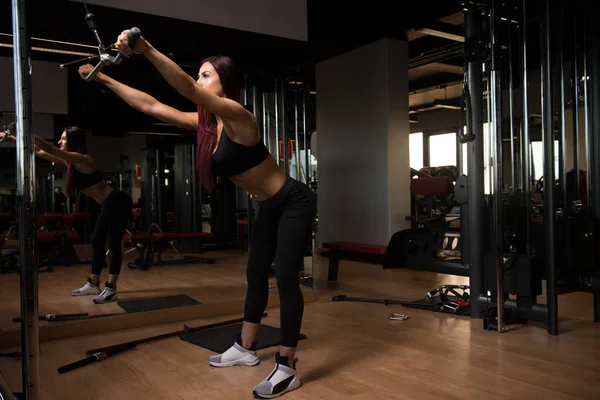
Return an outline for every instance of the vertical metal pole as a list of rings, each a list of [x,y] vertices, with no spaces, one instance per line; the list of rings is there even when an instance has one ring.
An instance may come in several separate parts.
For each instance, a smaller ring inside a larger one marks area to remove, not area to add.
[[[302,92],[303,121],[303,125],[305,157],[305,170],[306,178],[305,183],[309,185],[311,174],[311,166],[309,150],[310,145],[309,138],[307,123],[307,109],[306,105],[309,94],[309,86],[305,85]]]
[[[545,0],[544,11],[542,19],[541,74],[542,91],[541,95],[542,105],[542,132],[544,152],[544,216],[543,221],[545,228],[545,232],[547,277],[546,285],[547,297],[548,321],[547,329],[549,333],[554,335],[558,334],[558,315],[555,256],[555,239],[554,235],[555,217],[554,164],[554,140],[553,123],[552,100],[551,95],[552,91],[550,65],[550,0]]]
[[[248,192],[247,197],[247,211],[248,219],[247,244],[247,248],[249,249],[251,241],[253,221],[253,211],[252,194]],[[244,105],[248,105],[249,93],[248,95],[249,89],[249,82],[248,75],[244,73]],[[256,106],[254,103],[252,108],[255,118],[257,114]]]
[[[469,266],[469,280],[471,295],[475,298],[484,292],[484,258],[483,237],[485,236],[482,216],[484,212],[484,171],[483,106],[482,83],[483,75],[481,58],[469,61],[467,77],[471,97],[472,115],[472,128],[475,139],[467,144],[467,167],[468,173],[467,177],[468,193],[468,234],[467,259]],[[482,17],[479,9],[468,9],[465,16],[465,32],[467,38],[475,37],[481,39],[483,35],[482,28]],[[479,302],[475,301],[470,304],[470,317],[475,318],[482,318],[485,311]]]
[[[278,165],[280,166],[279,142],[280,135],[279,134],[279,106],[280,108],[279,101],[279,97],[278,92],[279,88],[278,85],[277,78],[275,78],[274,100],[275,114],[275,158]]]
[[[251,193],[248,193],[248,246],[250,243],[251,236],[252,234],[253,226],[254,208],[253,197]],[[261,113],[259,108],[258,99],[259,95],[258,93],[258,89],[256,85],[252,85],[252,97],[253,113],[256,119],[259,120]],[[264,125],[264,118],[263,123]]]
[[[267,111],[267,94],[264,90],[261,94],[262,108],[262,116],[263,124],[262,128],[263,136],[263,141],[268,150],[271,151],[271,148],[269,132],[269,121]]]
[[[588,46],[586,33],[588,28],[587,19],[584,15],[583,28],[583,78],[584,100],[584,121],[585,143],[586,167],[586,202],[587,206],[586,208],[588,211],[592,201],[591,176],[594,172],[591,166],[591,153],[590,145],[591,139],[589,109],[590,105],[589,92],[588,94],[589,80],[588,63],[587,59],[588,55]],[[577,174],[575,179],[579,180],[579,174]]]
[[[156,190],[156,217],[160,228],[165,230],[166,226],[166,212],[164,208],[163,190],[164,184],[164,160],[163,153],[158,149],[155,150],[156,182],[155,188]]]
[[[154,225],[159,223],[158,219],[157,204],[157,180],[156,171],[150,175],[151,177],[151,220],[149,225],[149,229],[153,224]]]
[[[289,137],[287,127],[287,117],[286,98],[285,94],[287,87],[288,81],[282,76],[281,97],[281,107],[282,128],[283,150],[283,155],[284,171],[285,175],[290,176],[290,171],[288,146]]]
[[[561,139],[560,160],[560,167],[559,169],[560,175],[563,215],[568,212],[569,208],[567,202],[567,189],[566,185],[567,181],[567,158],[568,154],[566,120],[566,103],[565,82],[564,59],[564,18],[565,8],[564,10],[564,3],[561,7],[559,39],[559,51],[558,68],[560,76],[560,110],[559,114],[560,118],[560,135]]]
[[[521,146],[523,157],[522,161],[523,197],[523,203],[525,208],[526,232],[526,255],[529,261],[531,254],[531,244],[530,225],[532,216],[531,203],[531,149],[529,123],[529,109],[528,105],[529,97],[529,81],[528,68],[527,45],[528,36],[527,33],[528,26],[527,17],[527,10],[526,6],[527,0],[523,0],[522,5],[521,44],[521,62],[522,80],[521,84],[522,88],[522,132],[523,130]]]
[[[492,250],[494,257],[496,269],[497,313],[497,328],[498,332],[503,332],[505,328],[504,319],[504,284],[503,243],[502,226],[503,222],[502,211],[502,188],[501,173],[502,163],[500,159],[502,140],[502,135],[499,117],[500,105],[499,93],[498,89],[499,85],[498,68],[499,63],[497,51],[498,39],[496,15],[496,0],[492,0],[490,12],[491,51],[490,90],[488,94],[491,99],[491,123],[490,129],[492,133],[490,141],[491,145],[493,178],[491,185],[493,189],[492,197],[493,203],[493,216],[492,221],[493,231]]]
[[[298,82],[296,79],[294,87],[294,107],[295,119],[294,117],[295,123],[295,149],[296,171],[296,179],[300,181],[302,180],[301,173],[301,162],[300,151],[299,128],[299,120],[298,87]]]
[[[514,112],[513,99],[514,95],[513,88],[514,83],[513,72],[513,64],[512,39],[511,32],[513,23],[508,19],[507,24],[508,50],[508,68],[509,104],[509,124],[508,131],[510,135],[510,143],[511,175],[511,181],[512,193],[515,193],[517,185],[517,168],[515,164],[515,143],[514,120]]]
[[[574,178],[574,186],[572,195],[574,200],[579,200],[580,187],[579,184],[579,173],[580,169],[579,158],[579,89],[579,82],[578,71],[579,67],[578,58],[579,58],[577,34],[577,17],[575,13],[573,17],[573,27],[574,39],[573,47],[572,82],[572,88],[573,96],[572,100],[573,116],[573,127],[572,131],[573,137],[573,163],[575,180]],[[550,182],[544,176],[544,182]]]
[[[29,35],[27,24],[26,0],[12,0],[13,30],[13,37],[14,85],[17,132],[17,206],[19,239],[19,252],[21,268],[21,277],[20,281],[21,319],[22,374],[22,388],[23,398],[27,400],[38,399],[40,395],[39,386],[39,333],[38,310],[38,281],[35,250],[35,234],[36,230],[34,214],[35,206],[34,196],[35,184],[35,169],[32,127],[31,86],[31,67]]]
[[[600,215],[600,173],[597,172],[600,170],[600,24],[596,23],[591,23],[587,32],[589,34],[590,64],[590,74],[591,108],[592,152],[591,156],[592,168],[593,173],[591,186],[592,192],[592,202],[590,205],[592,208],[592,216],[597,219]]]
[[[459,176],[464,174],[465,170],[465,166],[463,161],[464,159],[464,144],[459,142],[458,140],[458,136],[456,141],[457,147],[457,156],[458,174]]]
[[[55,164],[56,163],[52,162],[51,175],[50,179],[51,181],[51,198],[50,200],[51,204],[51,211],[54,212],[56,207],[55,200]]]
[[[600,174],[597,172],[600,167],[600,103],[598,100],[600,98],[600,27],[594,20],[594,23],[589,24],[585,30],[584,35],[588,36],[589,44],[586,53],[586,58],[589,58],[589,70],[587,73],[587,83],[589,85],[590,129],[590,156],[589,163],[591,170],[586,171],[588,175],[588,189],[591,193],[591,198],[588,204],[588,218],[593,219],[597,219],[599,214],[600,206]],[[600,322],[600,293],[593,293],[593,318],[595,322]],[[585,19],[590,18],[586,13]]]

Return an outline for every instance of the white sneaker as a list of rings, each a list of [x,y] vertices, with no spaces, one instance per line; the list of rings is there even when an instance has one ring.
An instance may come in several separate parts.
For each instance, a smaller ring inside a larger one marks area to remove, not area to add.
[[[236,341],[233,346],[223,353],[218,355],[210,356],[208,360],[210,365],[216,367],[245,366],[253,366],[257,365],[261,362],[256,355],[256,351],[247,349],[243,347]]]
[[[101,290],[99,284],[95,285],[92,284],[90,279],[88,277],[88,280],[84,286],[78,289],[71,291],[71,295],[74,296],[95,295],[101,294]]]
[[[294,359],[293,364],[293,368],[288,367],[288,357],[282,356],[277,351],[276,356],[276,365],[267,378],[253,389],[253,397],[260,399],[270,399],[278,397],[301,386],[301,382],[297,374],[295,367],[297,359]]]
[[[103,291],[97,296],[93,299],[93,302],[97,304],[101,304],[108,303],[113,301],[118,300],[118,296],[116,292],[116,286],[110,285],[112,284],[107,283]]]

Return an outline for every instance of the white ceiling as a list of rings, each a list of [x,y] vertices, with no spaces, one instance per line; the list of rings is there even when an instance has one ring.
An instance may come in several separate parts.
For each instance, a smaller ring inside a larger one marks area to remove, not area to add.
[[[93,5],[97,5],[150,14],[166,17],[224,27],[304,41],[308,41],[307,14],[307,0],[220,0],[216,1],[198,0],[86,0],[90,12],[93,13]],[[207,42],[212,39],[206,38]],[[70,0],[77,2],[81,0]]]

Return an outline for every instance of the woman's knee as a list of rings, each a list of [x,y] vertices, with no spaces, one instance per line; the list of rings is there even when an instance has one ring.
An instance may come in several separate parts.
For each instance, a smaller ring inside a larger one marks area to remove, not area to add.
[[[108,244],[108,248],[112,254],[121,254],[122,252],[122,248],[121,241],[119,240],[109,240]]]
[[[92,241],[93,248],[98,251],[102,250],[103,251],[105,250],[106,246],[106,239],[105,237],[103,238],[99,236],[95,236]]]
[[[291,268],[285,269],[276,267],[275,271],[275,275],[279,291],[287,294],[288,293],[290,294],[300,290],[298,275],[295,268]]]

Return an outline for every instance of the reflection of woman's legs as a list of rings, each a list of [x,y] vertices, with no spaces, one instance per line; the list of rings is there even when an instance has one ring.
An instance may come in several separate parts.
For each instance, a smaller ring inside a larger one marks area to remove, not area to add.
[[[111,205],[111,222],[108,230],[107,241],[109,253],[109,278],[108,282],[112,284],[116,284],[121,270],[123,257],[122,248],[122,240],[126,231],[127,225],[131,217],[132,209],[132,202],[130,197],[124,193],[119,192],[113,196],[113,202]]]
[[[104,205],[97,219],[92,242],[93,252],[91,275],[91,283],[98,286],[101,275],[102,269],[106,267],[106,242],[111,222],[111,216],[110,209]]]
[[[109,228],[111,215],[105,204],[103,204],[99,215],[96,222],[92,243],[93,251],[91,274],[84,286],[71,292],[72,296],[93,295],[97,295],[101,293],[99,282],[101,276],[102,270],[106,265],[106,250],[105,245]]]
[[[127,224],[130,218],[132,210],[132,202],[130,197],[124,193],[116,191],[112,193],[107,202],[106,208],[110,217],[110,222],[108,226],[107,241],[109,252],[109,278],[102,293],[93,299],[95,303],[106,303],[117,299],[116,289],[116,285],[121,269],[122,261],[123,257],[122,252],[122,240],[126,230]]]
[[[121,243],[129,219],[131,215],[132,205],[131,198],[123,192],[114,191],[107,198],[102,205],[101,212],[97,219],[92,243],[93,251],[92,266],[91,275],[87,282],[82,288],[72,291],[72,295],[100,295],[93,299],[97,303],[104,303],[110,301],[116,300],[116,282],[120,272],[122,260],[122,250]],[[107,241],[110,254],[109,279],[103,292],[99,284],[102,271],[106,266],[106,245]]]

